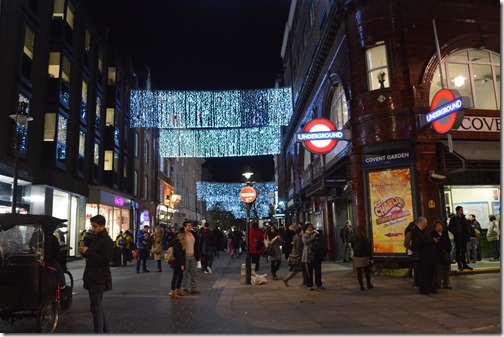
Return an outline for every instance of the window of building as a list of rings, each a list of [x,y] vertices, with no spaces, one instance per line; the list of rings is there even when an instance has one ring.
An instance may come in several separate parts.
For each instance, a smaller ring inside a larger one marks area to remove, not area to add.
[[[116,83],[116,67],[109,67],[108,70],[108,77],[107,81],[108,85],[115,85]]]
[[[86,136],[85,132],[81,130],[79,133],[78,155],[78,171],[83,173],[84,169],[85,147]]]
[[[144,147],[144,154],[145,164],[149,164],[149,146],[148,142],[145,142]]]
[[[53,142],[55,141],[56,129],[56,118],[57,114],[55,113],[45,113],[44,120],[44,142]]]
[[[60,114],[58,116],[58,129],[57,133],[56,154],[56,160],[64,165],[66,158],[67,133],[67,129],[68,119],[64,116]]]
[[[138,133],[135,132],[135,158],[138,158],[139,156],[139,137]]]
[[[26,156],[27,152],[27,143],[29,122],[24,126],[20,126],[14,123],[17,136],[19,141],[18,146],[18,153],[22,156]],[[30,115],[30,100],[27,96],[22,93],[18,93],[18,107],[15,108],[18,109],[21,103],[25,103],[26,114]],[[13,144],[12,146],[14,146],[14,142]]]
[[[49,58],[48,73],[51,78],[61,78],[69,83],[70,81],[70,72],[71,66],[70,62],[66,56],[61,57],[61,52],[49,52]]]
[[[69,2],[68,0],[68,5],[66,9],[66,20],[69,25],[73,30],[74,26],[74,7],[70,0]]]
[[[34,46],[35,35],[32,29],[28,26],[26,26],[25,30],[24,49],[23,48],[24,53],[29,59],[33,60],[33,56]]]
[[[138,171],[135,170],[134,172],[133,187],[133,192],[134,196],[138,196]]]
[[[113,151],[109,150],[105,150],[104,153],[104,171],[111,171],[113,168]]]
[[[382,88],[386,88],[390,86],[390,82],[385,44],[381,44],[377,46],[366,50],[366,63],[368,78],[368,84],[369,90],[374,90]]]
[[[308,167],[311,162],[311,152],[309,151],[305,148],[303,148],[303,171],[305,171]]]
[[[88,88],[88,83],[84,80],[82,81],[81,96],[81,110],[80,115],[81,121],[86,122],[87,112],[87,108]]]
[[[106,111],[106,122],[105,120],[106,126],[114,126],[114,121],[115,109],[113,108],[107,108]]]
[[[480,109],[500,110],[500,94],[501,90],[500,79],[500,55],[487,50],[471,49],[455,53],[442,60],[443,78],[447,88],[456,90],[463,96],[469,97],[471,103],[470,107]],[[437,67],[430,89],[430,102],[438,91],[442,89],[439,71]]]
[[[146,175],[144,178],[144,199],[148,200],[148,185],[149,179]]]
[[[62,79],[69,83],[70,83],[70,77],[71,65],[69,59],[64,55],[63,54],[62,63],[62,76],[61,74]]]
[[[99,143],[95,141],[94,148],[94,152],[93,156],[94,162],[93,160],[94,165],[98,166],[99,164],[100,158],[100,154]]]
[[[311,0],[309,3],[309,22],[310,28],[312,28],[314,23],[315,19],[314,7],[313,0]]]
[[[88,30],[86,28],[85,35],[85,39],[84,44],[85,50],[88,54],[90,52],[91,46],[91,36]]]
[[[100,74],[101,75],[103,71],[103,56],[100,51],[98,58],[98,70]]]
[[[115,179],[117,179],[116,177],[118,176],[119,172],[119,154],[117,149],[115,149],[113,153],[113,168]]]
[[[115,127],[114,130],[114,145],[117,147],[119,147],[120,143],[120,135],[119,128]]]
[[[310,30],[306,22],[303,28],[303,46],[305,49],[308,45],[308,41]]]
[[[331,102],[330,115],[330,119],[334,124],[338,130],[342,130],[345,124],[349,118],[348,114],[347,103],[344,90],[342,89],[342,85],[338,85],[334,91]]]
[[[96,103],[96,108],[95,127],[95,131],[98,133],[100,133],[101,120],[101,97],[97,96]]]
[[[53,20],[55,19],[62,20],[64,19],[65,9],[65,0],[54,0],[53,9]]]

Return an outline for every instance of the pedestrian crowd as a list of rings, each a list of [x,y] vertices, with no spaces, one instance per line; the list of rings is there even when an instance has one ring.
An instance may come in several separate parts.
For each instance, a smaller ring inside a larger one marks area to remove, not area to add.
[[[162,272],[165,260],[173,272],[169,295],[173,298],[200,294],[197,285],[197,269],[208,275],[213,274],[213,260],[219,257],[219,253],[227,250],[231,258],[240,258],[247,248],[247,234],[236,228],[226,233],[216,226],[212,229],[207,221],[200,229],[192,227],[194,222],[187,220],[179,227],[163,229],[157,225],[152,232],[149,225],[142,226],[134,239],[128,230],[120,233],[113,242],[105,229],[105,219],[100,215],[90,218],[91,230],[81,232],[81,254],[87,259],[83,278],[84,286],[89,292],[91,311],[96,332],[111,332],[102,305],[103,292],[112,289],[112,283],[109,266],[115,249],[122,268],[128,267],[128,263],[136,260],[135,273],[148,273],[147,260],[151,257],[156,263],[156,272]],[[448,221],[434,220],[432,230],[428,231],[428,220],[421,216],[406,226],[404,233],[405,252],[412,262],[413,287],[425,295],[437,293],[439,288],[452,289],[450,282],[451,264],[456,262],[459,270],[472,269],[470,265],[481,259],[481,239],[483,230],[474,213],[465,218],[463,207],[458,205]],[[261,259],[265,259],[269,265],[272,281],[282,280],[285,286],[298,274],[302,275],[302,284],[307,290],[325,289],[322,283],[322,264],[328,252],[327,243],[322,231],[311,223],[299,223],[280,228],[271,223],[259,228],[258,222],[252,222],[248,234],[249,253],[255,273],[259,271]],[[371,267],[374,262],[373,249],[366,225],[354,225],[348,219],[340,232],[343,254],[343,262],[352,262],[360,290],[375,288],[371,281]],[[500,226],[495,216],[490,214],[486,238],[492,249],[492,261],[500,261]],[[278,276],[283,260],[288,263],[288,273],[284,277]]]

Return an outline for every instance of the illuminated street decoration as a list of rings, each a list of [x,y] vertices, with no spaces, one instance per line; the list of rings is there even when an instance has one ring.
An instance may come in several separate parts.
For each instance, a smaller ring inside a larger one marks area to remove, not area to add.
[[[219,157],[246,156],[267,155],[280,153],[280,142],[281,138],[280,127],[260,127],[256,128],[214,129],[194,129],[184,130],[164,129],[160,130],[159,141],[159,152],[161,157],[172,158],[202,158]]]
[[[206,210],[209,211],[213,210],[218,203],[225,211],[231,212],[238,219],[244,219],[247,217],[245,204],[241,199],[239,195],[244,186],[244,184],[236,183],[196,182],[197,194],[197,199],[206,202]],[[252,214],[254,214],[255,207],[257,207],[258,215],[261,217],[269,217],[269,206],[270,200],[267,194],[275,191],[277,185],[273,182],[264,182],[262,183],[255,183],[253,187],[257,192],[257,197],[252,207]]]
[[[132,90],[130,96],[131,121],[129,125],[133,128],[142,127],[166,129],[222,128],[243,128],[273,126],[287,126],[293,113],[291,92],[290,88],[270,88],[258,90],[201,91],[164,91]]]

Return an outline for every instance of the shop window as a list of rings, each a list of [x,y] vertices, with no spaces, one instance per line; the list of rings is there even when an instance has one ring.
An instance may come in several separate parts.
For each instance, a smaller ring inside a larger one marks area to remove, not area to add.
[[[88,88],[88,83],[84,80],[82,81],[81,96],[81,108],[80,117],[82,122],[86,123],[87,112],[87,108]]]
[[[470,107],[479,109],[500,110],[500,55],[491,51],[475,49],[470,49],[455,53],[442,60],[443,77],[445,88],[457,90],[463,96],[469,97],[470,101]],[[429,101],[431,101],[436,93],[443,88],[439,72],[437,68],[430,87],[430,96]]]
[[[331,103],[330,114],[330,119],[334,124],[338,130],[343,130],[345,123],[349,120],[348,112],[347,103],[344,91],[341,84],[338,84],[333,94]]]
[[[386,44],[381,44],[377,46],[366,50],[366,63],[368,78],[368,84],[369,90],[374,90],[382,88],[386,88],[390,86],[390,80],[387,61],[386,48]]]

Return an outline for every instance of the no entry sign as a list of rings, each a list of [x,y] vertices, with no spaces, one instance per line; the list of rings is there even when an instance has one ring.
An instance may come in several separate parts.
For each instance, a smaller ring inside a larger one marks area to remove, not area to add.
[[[255,200],[256,196],[257,195],[255,190],[252,187],[248,186],[246,187],[244,187],[240,192],[240,197],[244,203],[251,203]]]
[[[329,120],[324,118],[316,118],[307,123],[303,129],[303,133],[298,133],[296,136],[296,142],[304,142],[304,145],[310,152],[318,154],[324,154],[333,150],[339,139],[351,139],[350,130],[337,130],[333,123]]]

